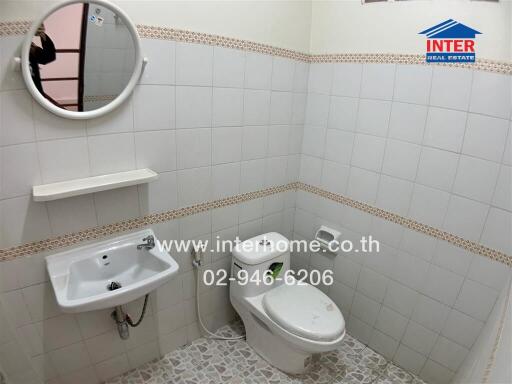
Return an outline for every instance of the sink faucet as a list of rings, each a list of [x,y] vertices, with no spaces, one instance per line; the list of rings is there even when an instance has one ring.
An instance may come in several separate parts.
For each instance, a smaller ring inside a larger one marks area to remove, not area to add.
[[[137,249],[139,250],[143,249],[150,250],[154,248],[155,247],[155,243],[154,236],[152,235],[146,236],[148,237],[143,238],[144,243],[140,244],[137,245]]]

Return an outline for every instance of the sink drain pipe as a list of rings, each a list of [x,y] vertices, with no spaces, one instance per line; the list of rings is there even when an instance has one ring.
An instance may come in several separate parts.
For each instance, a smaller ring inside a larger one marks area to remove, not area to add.
[[[136,327],[140,325],[144,318],[147,308],[149,293],[145,297],[143,306],[141,314],[137,322],[133,322],[129,314],[126,314],[121,306],[117,306],[111,315],[116,323],[119,335],[124,340],[128,339],[130,335],[129,330],[129,326]]]

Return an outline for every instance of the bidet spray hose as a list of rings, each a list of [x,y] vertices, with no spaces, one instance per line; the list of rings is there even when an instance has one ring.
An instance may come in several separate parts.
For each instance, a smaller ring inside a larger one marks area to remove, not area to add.
[[[203,332],[210,336],[212,338],[220,340],[237,340],[244,339],[245,335],[233,337],[226,337],[218,335],[208,330],[204,324],[202,320],[200,308],[200,296],[199,292],[200,290],[201,268],[201,259],[202,253],[199,249],[197,252],[194,248],[192,251],[192,256],[194,257],[193,264],[194,268],[196,271],[196,306],[198,321],[199,325]]]

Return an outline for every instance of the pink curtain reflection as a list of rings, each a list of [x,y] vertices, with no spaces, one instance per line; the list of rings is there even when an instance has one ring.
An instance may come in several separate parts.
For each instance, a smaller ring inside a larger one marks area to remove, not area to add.
[[[82,21],[83,4],[73,4],[64,7],[58,10],[48,17],[44,22],[46,33],[53,41],[57,51],[56,60],[48,64],[40,66],[41,79],[78,77],[79,73],[79,53],[75,52],[59,52],[59,50],[78,50],[80,47],[81,25]],[[43,88],[46,94],[56,101],[62,104],[78,103],[78,80],[70,81],[46,81],[42,81]],[[34,43],[40,46],[40,41],[39,37],[34,37]]]

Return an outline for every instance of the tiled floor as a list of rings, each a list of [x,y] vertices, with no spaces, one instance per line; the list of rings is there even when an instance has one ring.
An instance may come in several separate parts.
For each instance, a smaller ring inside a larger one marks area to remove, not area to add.
[[[358,384],[367,384],[371,383],[382,384],[425,384],[422,380],[390,363],[383,357],[347,334],[341,349],[322,354],[312,362],[312,367],[307,374],[299,376],[288,375],[274,368],[254,352],[244,340],[234,341],[219,341],[201,338],[168,354],[159,360],[148,363],[133,371],[110,381],[108,384],[195,384],[199,383],[217,384],[221,383],[238,384],[261,384],[298,383],[339,384],[343,383]],[[232,336],[243,331],[241,323],[233,323],[220,329],[218,333],[227,336]]]

